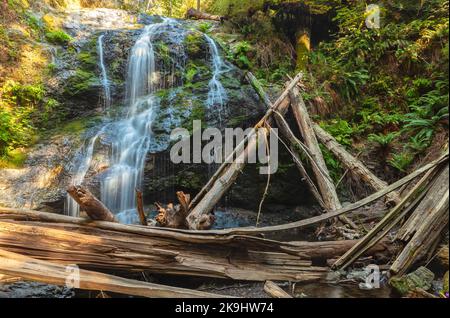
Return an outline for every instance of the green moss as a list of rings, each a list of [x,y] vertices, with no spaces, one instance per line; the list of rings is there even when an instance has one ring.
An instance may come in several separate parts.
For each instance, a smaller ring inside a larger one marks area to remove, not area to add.
[[[197,32],[193,32],[188,34],[185,38],[184,45],[186,49],[186,51],[189,56],[189,57],[194,58],[202,57],[203,53],[204,53],[204,49],[203,45],[205,44],[205,40],[202,33]]]
[[[96,68],[97,62],[97,57],[95,56],[90,52],[82,52],[77,55],[77,59],[80,63],[83,68],[86,69],[93,70]]]
[[[63,31],[61,30],[58,30],[54,31],[50,31],[45,34],[46,40],[53,44],[63,45],[67,45],[72,41],[72,37]]]
[[[86,71],[78,69],[74,75],[67,80],[67,84],[64,91],[66,95],[73,96],[79,96],[85,93],[90,91],[92,87],[98,84],[98,79],[93,72]]]
[[[8,168],[17,169],[23,167],[24,164],[27,158],[27,155],[24,149],[20,148],[19,149],[15,149],[8,152],[7,155],[0,157],[0,168]]]

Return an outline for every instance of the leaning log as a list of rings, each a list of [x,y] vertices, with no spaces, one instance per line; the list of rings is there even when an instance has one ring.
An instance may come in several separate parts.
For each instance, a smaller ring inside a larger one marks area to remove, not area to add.
[[[80,210],[85,212],[93,220],[115,222],[115,218],[112,212],[99,200],[86,188],[81,186],[70,186],[67,190],[68,194],[80,205]]]
[[[47,261],[43,261],[10,252],[0,249],[0,273],[19,276],[23,279],[48,284],[52,284],[62,286],[67,286],[68,282],[73,288],[88,290],[113,292],[125,295],[129,295],[153,298],[222,298],[226,296],[181,288],[172,287],[129,279],[87,270],[79,269],[72,267],[71,273],[66,266],[55,264]]]
[[[347,169],[360,178],[373,189],[376,191],[383,189],[389,185],[380,179],[369,170],[362,162],[345,150],[345,148],[336,141],[334,137],[329,134],[318,125],[317,124],[313,124],[314,131],[318,139],[328,150],[332,152]],[[387,195],[387,203],[394,206],[400,202],[400,198],[397,192]]]
[[[308,111],[298,88],[293,88],[290,93],[291,106],[299,129],[306,145],[311,153],[314,161],[319,167],[312,165],[312,169],[316,178],[319,190],[328,211],[337,210],[342,207],[332,180],[329,175],[329,172],[318,143]]]
[[[439,174],[429,192],[416,209],[413,215],[411,216],[412,222],[407,222],[399,234],[398,239],[406,243],[405,247],[392,265],[390,270],[393,274],[398,275],[404,274],[416,263],[424,259],[427,254],[434,248],[441,238],[442,231],[448,227],[449,217],[448,208],[449,210],[449,185],[448,181],[449,175],[449,166],[447,165]]]
[[[221,22],[221,21],[225,20],[225,17],[216,15],[214,15],[199,11],[199,10],[192,8],[191,8],[187,11],[186,16],[187,19],[204,20],[208,20],[217,21]]]
[[[315,243],[305,242],[283,243],[249,236],[206,234],[202,232],[184,233],[177,231],[138,226],[132,226],[109,222],[95,222],[84,219],[33,211],[22,211],[0,208],[0,249],[6,250],[42,260],[51,260],[63,265],[76,264],[83,268],[102,270],[146,271],[156,274],[161,274],[219,278],[253,281],[264,281],[268,280],[281,281],[311,281],[324,279],[329,269],[319,266],[329,259],[334,259],[356,243],[355,241],[319,242]],[[388,250],[389,246],[382,244],[378,245],[366,255]]]

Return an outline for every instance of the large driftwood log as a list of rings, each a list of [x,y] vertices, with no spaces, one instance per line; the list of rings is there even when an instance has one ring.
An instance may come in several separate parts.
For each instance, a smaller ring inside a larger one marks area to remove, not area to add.
[[[317,124],[313,124],[314,131],[319,141],[339,159],[342,164],[354,174],[361,178],[365,182],[372,188],[376,191],[378,191],[388,186],[388,184],[380,179],[376,176],[359,160],[346,151],[344,147],[339,144],[332,136],[325,131]],[[400,201],[399,195],[395,192],[387,195],[387,201],[389,205],[397,205]]]
[[[186,18],[189,19],[196,19],[205,20],[220,21],[218,22],[225,20],[225,17],[220,16],[216,15],[209,14],[193,8],[191,8],[187,11],[186,16]]]
[[[70,186],[67,190],[68,194],[80,205],[80,210],[85,212],[93,220],[97,220],[104,221],[115,222],[115,218],[111,211],[99,200],[91,193],[88,189],[81,186]]]
[[[205,186],[193,200],[190,205],[191,211],[187,218],[190,229],[196,230],[201,228],[202,215],[208,215],[214,208],[231,186],[245,166],[247,155],[257,147],[257,140],[254,138],[258,130],[266,124],[271,122],[273,113],[278,112],[283,114],[287,111],[288,103],[285,98],[289,95],[289,90],[296,86],[303,76],[300,72],[291,82],[275,103],[268,110],[261,120],[255,125],[254,130],[244,138],[244,139],[225,160]],[[241,158],[237,161],[235,158]],[[248,143],[247,148],[245,145]]]
[[[49,262],[35,259],[0,249],[0,273],[4,273],[8,275],[17,275],[24,279],[49,284],[53,284],[61,286],[66,286],[69,282],[74,287],[81,289],[99,291],[107,291],[121,294],[153,298],[221,298],[225,296],[193,290],[173,287],[133,280],[106,274],[80,269],[75,272],[75,267],[73,273],[69,272],[67,267]],[[74,277],[68,277],[71,273]]]
[[[411,222],[408,221],[398,234],[398,239],[407,244],[391,267],[392,274],[400,275],[404,274],[417,262],[424,259],[428,252],[433,249],[441,238],[441,234],[444,229],[448,227],[449,217],[448,208],[449,210],[449,166],[447,165],[440,172],[426,196],[419,205],[411,217]]]
[[[110,270],[147,271],[157,274],[167,274],[255,281],[275,280],[308,281],[324,279],[328,270],[316,264],[325,264],[327,259],[334,259],[357,242],[351,241],[323,242],[314,243],[304,242],[284,243],[247,236],[214,234],[206,235],[202,232],[190,233],[138,226],[130,226],[109,222],[92,222],[84,219],[32,211],[22,211],[0,208],[0,249],[6,250],[43,260],[50,260],[63,264],[77,264],[82,267]],[[389,251],[389,247],[383,243],[378,245],[367,254]]]

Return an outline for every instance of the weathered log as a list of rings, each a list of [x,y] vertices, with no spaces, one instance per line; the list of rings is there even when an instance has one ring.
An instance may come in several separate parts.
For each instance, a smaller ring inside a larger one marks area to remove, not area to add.
[[[273,298],[293,298],[291,295],[286,292],[273,282],[271,281],[266,281],[265,285],[264,286],[264,291]]]
[[[143,194],[141,190],[136,189],[136,193],[137,209],[138,214],[140,222],[140,224],[145,226],[148,225],[148,224],[144,209]]]
[[[318,143],[308,111],[298,88],[293,88],[290,92],[291,107],[299,129],[304,140],[312,156],[314,161],[321,169],[318,169],[316,166],[312,165],[312,169],[316,178],[319,190],[327,209],[331,211],[340,209],[342,207],[333,183],[329,175],[329,172]]]
[[[140,271],[145,270],[151,273],[234,279],[239,280],[262,281],[271,280],[310,281],[324,279],[328,268],[318,267],[314,264],[324,264],[327,259],[336,257],[357,242],[350,241],[324,242],[313,243],[307,242],[284,243],[246,236],[210,235],[191,233],[191,234],[139,226],[130,226],[108,222],[88,222],[84,219],[32,211],[21,211],[0,208],[0,248],[42,260],[51,260],[60,264],[77,264],[82,267],[110,270]],[[381,244],[368,253],[377,253],[388,250],[387,246]]]
[[[4,273],[8,275],[16,275],[28,280],[44,283],[65,286],[69,283],[76,288],[88,290],[106,291],[128,295],[155,298],[221,298],[225,296],[193,290],[185,289],[138,281],[115,276],[81,269],[73,268],[73,273],[69,272],[67,267],[49,262],[35,259],[0,249],[0,273]]]
[[[85,212],[93,220],[115,222],[115,218],[112,212],[99,200],[91,193],[88,189],[81,186],[70,186],[67,190],[68,194],[80,205],[80,210]]]
[[[436,241],[440,240],[442,231],[448,226],[449,218],[448,210],[449,208],[449,186],[448,182],[449,174],[449,166],[447,165],[440,173],[427,195],[422,201],[418,207],[420,218],[415,215],[411,216],[418,221],[411,223],[415,225],[407,224],[406,230],[401,232],[400,240],[407,240],[408,242],[403,250],[392,265],[390,270],[393,274],[400,275],[404,274],[416,263],[424,258],[433,246],[436,246]]]
[[[317,124],[313,124],[314,131],[319,141],[330,151],[337,157],[342,164],[354,174],[360,178],[376,191],[382,190],[389,185],[380,179],[371,172],[362,162],[345,150],[345,148],[338,143],[333,136],[330,135]],[[387,203],[390,205],[397,205],[400,201],[400,196],[395,192],[387,195]]]
[[[381,240],[395,226],[410,212],[411,212],[427,193],[433,180],[432,177],[434,176],[433,169],[426,174],[402,200],[399,204],[388,213],[359,243],[354,246],[333,265],[333,268],[337,268],[344,269],[350,265],[369,248]],[[434,169],[439,169],[435,167]]]
[[[435,173],[439,173],[430,189],[428,196],[423,200],[404,224],[397,234],[396,239],[401,242],[407,244],[427,217],[430,215],[431,211],[435,208],[436,204],[448,191],[448,185],[449,169],[448,165],[442,168],[444,170],[438,171],[435,170]]]
[[[213,176],[190,204],[191,211],[187,218],[190,229],[197,230],[202,228],[200,221],[204,220],[204,216],[209,214],[238,177],[239,173],[244,169],[247,159],[249,153],[256,150],[257,142],[255,137],[258,129],[271,122],[271,117],[274,112],[285,113],[289,104],[287,102],[285,97],[289,95],[289,90],[299,82],[303,75],[300,72],[291,82],[275,103],[268,110],[261,120],[255,126],[253,131],[245,137],[242,141],[226,159]],[[263,131],[267,134],[267,130]],[[248,143],[247,147],[244,146]]]
[[[205,12],[201,12],[200,10],[192,8],[191,8],[187,11],[186,16],[187,19],[191,19],[208,20],[217,21],[221,22],[221,21],[225,20],[225,17],[216,15],[209,14]]]

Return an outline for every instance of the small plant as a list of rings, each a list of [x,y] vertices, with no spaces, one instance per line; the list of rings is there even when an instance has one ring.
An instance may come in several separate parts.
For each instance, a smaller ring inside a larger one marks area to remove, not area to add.
[[[209,23],[207,22],[203,22],[199,24],[198,29],[200,31],[204,33],[208,33],[212,27],[213,26]]]
[[[415,135],[416,136],[411,137],[409,142],[408,144],[409,148],[410,148],[419,153],[423,152],[424,150],[428,148],[430,144],[430,140],[425,136]]]
[[[46,33],[45,36],[48,41],[53,44],[63,45],[67,45],[72,41],[72,37],[63,31],[61,30],[57,30],[55,31],[51,31]]]
[[[408,152],[403,152],[399,154],[394,154],[390,160],[388,162],[391,166],[397,169],[402,172],[406,172],[407,168],[411,165],[414,159],[414,155]]]
[[[383,134],[370,134],[368,138],[368,140],[376,143],[383,149],[391,148],[392,145],[395,140],[398,136],[398,132],[391,132],[393,133]]]

